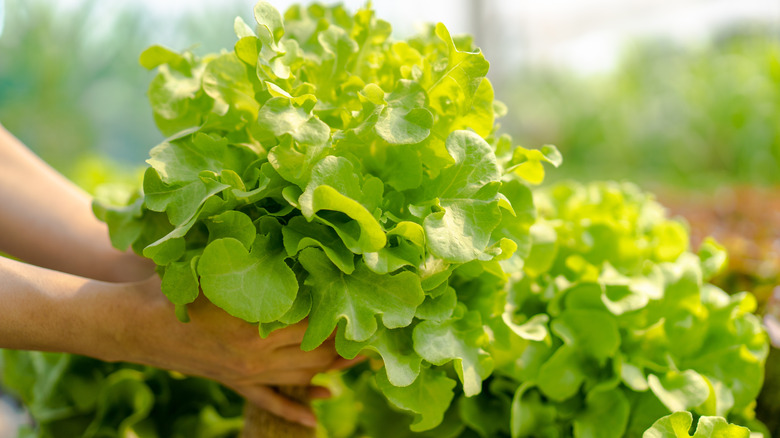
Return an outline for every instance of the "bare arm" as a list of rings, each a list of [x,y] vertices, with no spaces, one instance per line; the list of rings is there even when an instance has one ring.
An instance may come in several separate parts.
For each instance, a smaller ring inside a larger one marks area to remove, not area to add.
[[[89,196],[37,157],[0,125],[0,250],[32,264],[85,277],[109,281],[126,281],[143,279],[151,275],[153,266],[134,254],[121,252],[111,247],[106,226],[93,215]]]
[[[307,325],[303,323],[273,332],[266,340],[259,337],[255,326],[233,317],[202,298],[190,306],[191,323],[183,324],[176,319],[172,305],[160,292],[158,279],[153,277],[145,281],[130,283],[108,283],[65,274],[0,257],[0,300],[3,310],[0,316],[0,348],[8,348],[73,353],[90,356],[106,361],[129,361],[216,380],[232,388],[254,403],[282,417],[311,426],[315,425],[315,417],[309,409],[281,396],[266,385],[293,385],[308,386],[315,373],[346,367],[353,362],[338,358],[332,339],[310,352],[301,351],[300,344]],[[312,397],[326,396],[322,388],[311,388]]]

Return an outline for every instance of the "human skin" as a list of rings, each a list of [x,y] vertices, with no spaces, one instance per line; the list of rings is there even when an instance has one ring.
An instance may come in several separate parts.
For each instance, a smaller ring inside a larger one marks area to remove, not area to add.
[[[305,322],[276,331],[264,339],[259,337],[257,327],[231,316],[202,297],[188,307],[191,322],[184,324],[176,319],[173,306],[161,293],[159,280],[150,261],[129,252],[121,252],[111,246],[106,226],[92,215],[90,197],[43,162],[0,125],[0,250],[23,261],[0,258],[0,348],[63,352],[85,355],[107,361],[128,361],[212,379],[229,386],[258,406],[284,418],[314,427],[316,420],[311,410],[280,395],[267,385],[309,385],[314,373],[350,366],[353,362],[338,358],[332,339],[310,352],[301,352],[300,345],[306,326]],[[310,387],[312,397],[328,396],[324,388]]]

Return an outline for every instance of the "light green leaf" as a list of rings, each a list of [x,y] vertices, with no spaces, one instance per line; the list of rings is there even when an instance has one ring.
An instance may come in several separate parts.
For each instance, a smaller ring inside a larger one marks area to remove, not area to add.
[[[660,377],[654,374],[648,375],[648,383],[651,390],[666,407],[672,412],[688,410],[697,407],[703,403],[708,399],[710,388],[707,382],[700,374],[693,370],[686,370],[682,372],[670,371]]]
[[[549,145],[543,145],[540,151],[544,157],[543,160],[551,164],[555,167],[558,167],[563,164],[563,157],[555,146],[547,144]]]
[[[411,144],[420,143],[428,137],[433,123],[433,116],[429,110],[425,109],[426,99],[425,93],[417,82],[406,80],[401,80],[387,97],[387,106],[382,110],[374,127],[375,133],[390,144]]]
[[[567,309],[551,322],[551,330],[567,344],[575,348],[583,355],[589,356],[603,363],[617,352],[621,342],[621,338],[615,318],[608,313],[596,310],[576,309]]]
[[[547,325],[550,319],[549,315],[545,314],[538,314],[528,318],[528,320],[521,324],[517,324],[512,321],[512,312],[507,311],[502,314],[503,321],[513,332],[522,338],[533,341],[543,341],[549,337],[549,331]]]
[[[511,434],[512,438],[530,437],[537,436],[547,427],[554,424],[557,418],[557,411],[554,405],[548,404],[543,400],[541,394],[529,383],[525,383],[518,388],[513,397],[511,408]]]
[[[352,132],[348,132],[337,141],[336,146],[340,155],[348,156],[353,155],[359,158],[365,171],[380,178],[385,184],[399,191],[415,189],[421,186],[423,179],[423,166],[418,145],[393,145],[377,139],[364,140]]]
[[[234,31],[239,40],[243,38],[250,37],[256,37],[255,33],[249,25],[238,15],[234,20]]]
[[[394,228],[387,232],[388,244],[377,252],[365,253],[363,256],[364,261],[371,270],[377,273],[382,274],[395,271],[405,266],[410,266],[416,268],[422,264],[425,256],[424,229],[419,225],[412,222],[405,221],[400,223]]]
[[[279,138],[287,134],[296,142],[306,145],[323,145],[329,140],[330,130],[327,125],[305,108],[294,105],[292,99],[281,97],[274,97],[265,102],[258,114],[257,124],[262,135],[268,135]]]
[[[446,143],[447,151],[454,160],[454,164],[443,170],[439,176],[432,184],[436,188],[435,192],[440,199],[464,199],[480,195],[484,188],[491,183],[500,182],[500,171],[494,154],[489,144],[483,139],[471,131],[454,131],[449,136]]]
[[[500,222],[501,216],[497,202],[461,199],[454,202],[443,202],[441,206],[443,211],[430,214],[425,218],[424,225],[427,236],[428,248],[433,254],[449,262],[462,263],[477,259],[489,259],[493,257],[484,253],[487,247],[492,229]]]
[[[183,232],[177,232],[180,230],[184,230],[184,228],[179,228],[147,246],[143,250],[144,257],[151,258],[157,265],[166,265],[181,258],[184,254],[186,245],[183,236]]]
[[[183,185],[170,186],[163,183],[157,171],[153,168],[148,168],[145,174],[143,186],[145,195],[144,202],[151,211],[165,212],[173,225],[178,226],[184,224],[192,218],[208,198],[230,187],[210,178],[199,178]]]
[[[577,415],[574,420],[574,435],[579,438],[620,438],[624,436],[628,421],[631,408],[628,400],[621,389],[615,388],[607,390],[595,390],[588,393],[586,397],[586,405],[585,410]]]
[[[132,202],[125,206],[113,206],[105,202],[97,196],[93,203],[93,211],[96,216],[107,224],[109,230],[109,234],[112,246],[122,251],[126,251],[141,235],[143,228],[142,215],[143,211],[142,207],[144,203],[143,197],[139,197]]]
[[[455,115],[464,113],[471,109],[471,102],[489,68],[489,64],[480,52],[467,52],[458,50],[447,29],[442,23],[437,23],[434,34],[446,44],[448,49],[447,64],[445,68],[440,70],[431,68],[430,72],[426,71],[422,85],[426,90],[430,100],[431,107],[437,112],[441,114]]]
[[[647,378],[642,370],[637,366],[623,359],[620,370],[621,378],[626,385],[633,390],[639,392],[646,391],[649,387]]]
[[[387,241],[385,233],[377,220],[361,201],[365,199],[375,203],[382,193],[382,182],[375,178],[370,178],[363,181],[350,161],[342,157],[326,156],[314,167],[309,185],[299,199],[302,213],[308,220],[313,220],[316,214],[321,221],[333,227],[350,250],[355,253],[375,252],[384,247]],[[343,213],[349,220],[333,215],[317,214],[322,211]]]
[[[188,136],[172,141],[166,141],[155,147],[150,152],[151,158],[146,161],[157,171],[162,181],[166,184],[184,184],[198,179],[200,174],[205,170],[210,170],[219,174],[225,167],[225,160],[228,153],[227,139],[213,137],[199,132],[193,136]]]
[[[152,45],[143,51],[140,56],[139,61],[142,66],[148,70],[152,70],[163,64],[167,64],[176,69],[179,70],[185,65],[186,61],[182,55],[160,45]]]
[[[261,164],[258,172],[254,172],[257,179],[257,187],[251,190],[246,191],[235,188],[229,192],[234,196],[236,200],[243,204],[253,204],[270,197],[277,204],[279,204],[279,210],[270,211],[265,209],[267,213],[277,215],[282,211],[281,215],[285,215],[292,210],[292,205],[288,206],[284,199],[284,190],[288,187],[293,187],[279,175],[270,163],[266,162]]]
[[[234,47],[234,52],[237,58],[251,67],[256,67],[258,60],[258,56],[262,46],[257,37],[253,35],[253,33],[250,28],[249,31],[252,35],[248,35],[240,38],[236,43]],[[247,29],[236,28],[236,32],[243,32]],[[236,25],[240,17],[236,17],[237,20]],[[240,22],[247,25],[242,21]]]
[[[271,149],[268,154],[268,160],[273,166],[276,171],[285,179],[297,185],[304,190],[309,182],[311,173],[314,166],[324,155],[327,151],[327,144],[298,144],[290,139],[286,141],[284,139],[280,144]]]
[[[330,26],[318,35],[318,40],[322,47],[325,53],[323,65],[327,68],[323,73],[329,73],[334,76],[338,73],[344,71],[347,64],[354,53],[359,49],[358,44],[349,35],[344,29],[338,26]]]
[[[643,434],[643,438],[690,438],[689,431],[691,427],[693,420],[691,413],[686,411],[675,412],[656,421],[651,428]]]
[[[257,234],[257,231],[250,217],[243,213],[233,210],[229,210],[214,216],[209,217],[206,223],[207,228],[209,232],[209,242],[228,237],[234,238],[243,244],[249,252]]]
[[[515,259],[521,258],[526,260],[531,249],[532,242],[530,229],[536,220],[537,213],[533,200],[533,196],[529,188],[516,180],[503,182],[499,193],[502,219],[500,223],[494,230],[491,239],[496,241],[502,238],[508,238],[515,242],[518,247]],[[503,201],[507,202],[505,206]]]
[[[472,130],[482,137],[487,138],[493,131],[496,115],[494,109],[494,90],[492,84],[487,78],[483,78],[471,102],[471,106],[469,110],[461,112],[455,120],[449,129],[458,130],[468,129]]]
[[[529,228],[532,243],[529,255],[526,257],[524,268],[525,272],[534,277],[541,275],[549,270],[554,262],[559,250],[557,238],[557,234],[554,228],[544,222],[538,222]]]
[[[212,196],[207,198],[195,213],[185,222],[177,226],[169,232],[143,248],[143,255],[154,260],[159,265],[164,265],[177,260],[184,254],[185,246],[184,238],[197,221],[203,216],[210,216],[219,211],[224,209],[224,202],[219,196]],[[156,231],[160,231],[159,227]]]
[[[651,428],[644,432],[643,438],[749,438],[751,435],[749,429],[729,423],[722,417],[710,417],[706,416],[700,417],[696,430],[692,437],[689,433],[693,420],[692,413],[685,411],[680,412],[675,412],[656,421]]]
[[[287,225],[282,230],[284,241],[284,245],[288,255],[292,257],[296,255],[305,248],[314,246],[322,249],[331,261],[343,272],[350,275],[354,270],[354,255],[344,244],[334,230],[324,225],[306,221],[302,216],[298,216],[291,219]]]
[[[219,103],[248,113],[252,118],[257,113],[259,105],[255,98],[255,90],[246,64],[239,59],[235,53],[225,53],[210,61],[207,65],[203,75],[203,90],[212,98]]]
[[[674,261],[684,252],[688,249],[689,243],[688,232],[680,222],[666,221],[655,225],[652,231],[653,237],[658,242],[654,247],[655,257],[660,261]]]
[[[266,235],[257,235],[250,254],[241,242],[233,238],[224,238],[215,240],[206,246],[198,264],[198,269],[204,294],[211,302],[225,310],[232,315],[250,322],[270,322],[278,319],[292,307],[299,287],[294,273],[285,262],[286,255],[281,247],[273,245],[271,237]]]
[[[602,297],[602,301],[612,314],[619,315],[644,308],[650,301],[648,294],[638,291],[630,285],[614,285],[606,284],[605,291]]]
[[[428,320],[441,323],[451,318],[458,302],[455,289],[449,287],[444,283],[446,287],[444,293],[436,296],[426,296],[425,300],[417,309],[415,317],[424,320]]]
[[[412,340],[412,331],[410,327],[405,327],[391,330],[380,326],[376,332],[368,341],[362,342],[349,341],[344,336],[344,330],[339,330],[336,337],[336,349],[341,356],[351,360],[364,350],[372,350],[376,352],[382,357],[389,382],[394,386],[401,387],[410,385],[419,376],[422,359],[413,349]]]
[[[180,305],[188,304],[194,301],[199,294],[199,286],[196,268],[198,260],[198,258],[193,258],[195,259],[172,263],[166,267],[165,273],[162,278],[162,283],[161,287],[163,292],[173,304]]]
[[[507,172],[512,172],[529,183],[536,185],[541,184],[545,176],[545,172],[543,163],[548,163],[556,167],[562,165],[562,156],[555,146],[551,145],[545,145],[540,150],[534,149],[528,149],[518,146],[514,149],[512,157],[508,164]]]
[[[463,422],[478,433],[481,438],[491,438],[504,435],[509,432],[510,405],[510,399],[503,394],[495,394],[485,391],[480,394],[472,397],[459,397],[457,403],[459,412]]]
[[[455,131],[447,139],[446,146],[455,163],[443,170],[433,184],[434,192],[439,199],[442,211],[430,214],[424,221],[424,226],[428,240],[428,248],[434,255],[451,262],[464,262],[480,258],[488,245],[492,230],[500,223],[501,215],[497,194],[500,178],[500,174],[495,156],[491,148],[482,138],[471,132],[465,131]]]
[[[274,42],[278,42],[284,34],[284,22],[282,16],[276,8],[271,3],[264,1],[258,1],[254,8],[254,16],[259,26],[263,28],[272,39]]]
[[[749,429],[735,424],[729,424],[725,418],[712,416],[702,416],[699,419],[696,431],[692,438],[709,438],[713,437],[720,438],[747,438],[751,436]]]
[[[200,293],[197,271],[197,266],[200,256],[196,256],[191,259],[180,262],[174,262],[168,265],[162,278],[161,289],[168,299],[176,306],[177,316],[182,322],[188,322],[189,320],[186,309],[186,305],[195,301]]]
[[[268,337],[272,332],[277,330],[299,322],[305,318],[309,313],[311,309],[311,296],[310,289],[304,285],[299,289],[292,307],[276,321],[268,323],[262,323],[258,324],[259,334],[264,339]]]
[[[725,247],[724,247],[710,237],[707,237],[702,243],[699,248],[698,255],[701,261],[703,276],[704,279],[709,279],[721,272],[727,266],[728,256]]]
[[[444,372],[430,368],[424,368],[418,378],[411,385],[404,387],[398,387],[393,385],[388,381],[385,373],[381,371],[376,374],[377,385],[390,402],[400,408],[415,413],[415,419],[410,427],[412,431],[419,432],[431,429],[440,424],[454,396],[453,389],[457,383],[453,380],[448,378]]]
[[[330,262],[326,255],[318,249],[307,248],[300,252],[298,260],[310,275],[305,281],[312,289],[312,309],[309,319],[309,325],[301,345],[304,350],[314,349],[330,336],[339,321],[345,319],[344,337],[348,340],[361,342],[368,339],[377,331],[377,315],[381,320],[383,325],[388,328],[398,328],[408,326],[412,321],[416,309],[422,302],[424,297],[419,278],[411,272],[404,272],[394,275],[379,275],[372,272],[360,262],[351,275],[346,275]]]
[[[441,323],[430,321],[423,321],[416,326],[413,334],[415,351],[424,359],[435,365],[443,365],[448,362],[454,361],[455,368],[463,385],[464,391],[467,396],[475,395],[481,392],[481,382],[490,375],[493,369],[493,361],[489,354],[480,348],[481,340],[485,334],[478,311],[473,311],[465,314],[459,319],[451,319]]]
[[[537,380],[539,388],[546,396],[555,401],[563,401],[571,397],[577,393],[585,379],[586,375],[583,369],[581,357],[576,349],[569,345],[564,345],[556,350],[554,354],[542,365],[539,371]]]
[[[423,247],[425,243],[425,235],[424,230],[418,223],[407,221],[401,221],[392,229],[387,232],[387,236],[398,236],[403,238],[418,246]]]
[[[203,123],[205,116],[204,112],[208,112],[213,105],[213,100],[202,92],[200,71],[195,75],[183,74],[161,66],[158,74],[151,82],[148,90],[148,94],[155,122],[163,135],[172,136],[182,131],[198,129]]]

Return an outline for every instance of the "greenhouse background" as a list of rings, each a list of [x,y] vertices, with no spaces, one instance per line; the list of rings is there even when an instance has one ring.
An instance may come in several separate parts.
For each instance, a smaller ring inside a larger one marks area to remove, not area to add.
[[[393,1],[377,0],[372,3],[378,15],[391,22],[398,36],[412,35],[424,21],[442,21],[455,33],[471,33],[491,63],[490,77],[496,87],[496,96],[509,108],[500,125],[522,145],[533,148],[554,143],[564,156],[564,165],[548,174],[549,181],[614,179],[631,181],[654,193],[665,206],[688,223],[694,249],[709,234],[725,245],[731,254],[729,269],[715,281],[729,291],[748,290],[755,293],[770,328],[780,319],[780,159],[780,3],[775,0],[554,0],[542,2],[526,0]],[[206,53],[233,45],[232,18],[250,11],[254,1],[158,1],[6,0],[4,32],[0,36],[0,122],[52,165],[90,192],[106,181],[138,182],[149,148],[163,139],[155,128],[144,92],[153,75],[138,65],[138,55],[148,45],[158,43],[180,50],[198,42],[195,52]],[[766,385],[758,404],[759,418],[780,435],[780,352],[772,348],[767,365]],[[17,406],[8,396],[0,406],[0,438],[14,436]],[[351,10],[365,5],[365,1],[344,1]],[[281,11],[293,2],[273,1]]]

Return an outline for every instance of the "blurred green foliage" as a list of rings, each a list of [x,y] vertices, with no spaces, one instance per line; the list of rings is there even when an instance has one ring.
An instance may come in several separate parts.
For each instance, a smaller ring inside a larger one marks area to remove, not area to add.
[[[68,10],[53,7],[50,2],[9,0],[7,6],[7,26],[0,42],[0,122],[54,167],[69,174],[79,157],[88,152],[102,152],[117,157],[142,159],[139,153],[155,140],[154,128],[146,107],[146,99],[142,92],[149,79],[145,71],[139,67],[135,58],[145,44],[141,16],[136,10],[108,18],[96,16],[95,2],[87,2]],[[112,32],[100,32],[110,37],[98,39],[94,35],[100,26],[109,26]]]
[[[697,49],[654,40],[638,44],[624,56],[616,70],[599,76],[578,76],[568,71],[529,67],[519,73],[504,96],[511,109],[503,124],[506,130],[526,145],[558,144],[567,163],[549,179],[573,178],[581,180],[628,179],[646,185],[652,183],[699,188],[727,183],[779,184],[780,176],[780,35],[770,29],[742,29],[728,32]],[[72,177],[85,153],[136,165],[145,160],[149,147],[161,141],[153,123],[145,92],[152,75],[138,65],[138,54],[153,41],[180,50],[192,41],[204,42],[195,52],[214,51],[229,45],[233,30],[219,23],[230,23],[242,8],[239,0],[182,11],[178,17],[155,17],[143,8],[126,3],[85,0],[67,6],[43,0],[6,0],[6,28],[0,40],[0,122],[52,165]]]
[[[151,42],[163,43],[179,49],[193,41],[208,42],[196,50],[211,51],[227,46],[233,40],[232,20],[242,9],[238,0],[227,0],[219,5],[186,10],[174,17],[160,17],[133,3],[87,0],[76,2],[54,2],[43,0],[6,0],[6,25],[0,40],[0,122],[51,165],[73,179],[82,174],[84,166],[92,167],[96,157],[134,167],[142,164],[150,148],[162,139],[154,124],[145,91],[153,75],[139,65],[138,56]],[[86,188],[94,188],[94,172]]]
[[[563,168],[550,176],[582,180],[625,179],[656,187],[660,185],[704,189],[718,185],[743,183],[769,185],[780,184],[780,35],[767,28],[738,28],[723,33],[706,44],[695,48],[656,40],[638,43],[624,55],[615,71],[595,76],[578,76],[569,71],[530,69],[518,76],[508,99],[510,110],[504,125],[514,137],[529,145],[552,143],[558,146],[566,160]]]

